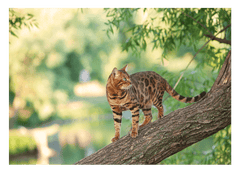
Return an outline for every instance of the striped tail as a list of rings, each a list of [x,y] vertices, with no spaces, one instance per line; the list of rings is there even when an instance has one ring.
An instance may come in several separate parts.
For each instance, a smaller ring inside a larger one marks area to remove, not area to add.
[[[168,93],[175,99],[184,103],[191,103],[196,102],[198,101],[206,95],[206,92],[205,91],[198,95],[194,97],[185,97],[179,94],[166,82],[166,89],[167,93]]]

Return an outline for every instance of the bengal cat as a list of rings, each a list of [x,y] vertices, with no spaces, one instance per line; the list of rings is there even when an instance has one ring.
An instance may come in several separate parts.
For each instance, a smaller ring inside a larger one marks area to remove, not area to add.
[[[122,111],[130,110],[132,115],[132,126],[131,137],[135,139],[138,135],[138,128],[150,123],[152,119],[152,115],[151,108],[153,104],[158,110],[158,118],[161,118],[163,116],[163,112],[162,99],[165,91],[177,100],[186,103],[190,103],[195,102],[199,100],[204,96],[205,96],[206,92],[202,92],[200,95],[193,97],[185,97],[180,95],[169,85],[167,81],[158,74],[152,71],[148,71],[140,72],[130,75],[126,72],[127,70],[127,65],[118,71],[117,68],[114,68],[108,79],[106,87],[106,96],[113,113],[114,124],[115,130],[115,137],[111,139],[113,143],[120,138],[120,131],[122,115]],[[139,127],[139,110],[142,109],[144,116],[144,121]]]

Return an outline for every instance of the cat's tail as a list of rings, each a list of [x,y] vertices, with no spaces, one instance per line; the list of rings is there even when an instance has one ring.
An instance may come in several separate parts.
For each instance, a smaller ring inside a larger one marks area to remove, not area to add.
[[[194,97],[185,97],[177,93],[168,83],[167,81],[166,84],[166,89],[167,93],[168,93],[175,99],[182,102],[187,103],[191,103],[196,102],[198,101],[206,95],[206,92],[205,91],[198,95]]]

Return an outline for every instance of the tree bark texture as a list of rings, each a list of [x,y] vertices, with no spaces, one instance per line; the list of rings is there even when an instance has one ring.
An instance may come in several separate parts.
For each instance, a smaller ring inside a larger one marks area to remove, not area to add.
[[[230,50],[215,82],[210,90],[205,97],[198,102],[181,109],[179,109],[139,129],[139,133],[138,137],[134,139],[127,135],[99,150],[93,154],[75,163],[76,165],[85,164],[155,164],[193,144],[198,142],[212,135],[231,124],[231,52]]]

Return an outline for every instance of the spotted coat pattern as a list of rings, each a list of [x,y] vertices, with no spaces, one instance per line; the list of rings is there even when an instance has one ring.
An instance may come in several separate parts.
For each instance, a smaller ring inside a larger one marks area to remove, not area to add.
[[[195,102],[201,99],[207,92],[203,92],[199,95],[194,97],[185,97],[180,95],[169,85],[167,81],[158,74],[152,71],[148,71],[140,72],[130,75],[126,71],[127,65],[120,70],[117,70],[117,68],[114,68],[108,79],[106,89],[106,96],[113,113],[114,124],[115,130],[115,135],[111,142],[114,142],[119,139],[120,135],[120,131],[122,116],[122,111],[130,110],[132,115],[132,126],[131,137],[135,138],[138,134],[138,128],[150,123],[152,119],[152,115],[151,108],[153,104],[158,110],[158,118],[161,118],[163,116],[163,112],[162,99],[165,91],[169,93],[172,97],[179,101],[186,103],[190,103]],[[144,121],[139,127],[139,110],[142,109],[144,116]]]

